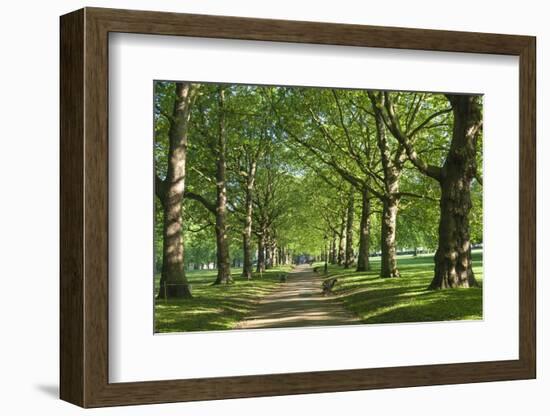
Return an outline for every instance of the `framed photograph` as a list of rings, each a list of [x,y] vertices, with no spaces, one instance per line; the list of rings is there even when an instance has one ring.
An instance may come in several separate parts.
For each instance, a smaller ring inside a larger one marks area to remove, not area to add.
[[[93,407],[526,379],[536,378],[535,287],[535,159],[535,37],[91,8],[61,16],[61,212],[60,397],[81,407]]]

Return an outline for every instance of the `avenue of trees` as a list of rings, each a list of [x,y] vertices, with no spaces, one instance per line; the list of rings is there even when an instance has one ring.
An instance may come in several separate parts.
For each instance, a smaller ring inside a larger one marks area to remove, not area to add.
[[[381,256],[380,277],[400,278],[397,256],[399,250],[435,250],[433,279],[429,289],[440,289],[477,286],[471,259],[472,243],[482,243],[482,97],[473,95],[212,84],[177,82],[155,82],[154,106],[155,208],[155,260],[161,275],[159,297],[183,298],[192,296],[186,277],[186,271],[210,266],[216,269],[214,284],[230,284],[237,268],[245,280],[279,264],[290,264],[298,255],[306,255],[360,271],[371,270],[370,258],[375,254]]]

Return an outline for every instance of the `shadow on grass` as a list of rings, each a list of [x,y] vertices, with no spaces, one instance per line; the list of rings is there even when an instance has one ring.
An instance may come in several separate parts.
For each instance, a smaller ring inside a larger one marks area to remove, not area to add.
[[[188,273],[188,280],[192,288],[193,298],[187,299],[165,301],[161,299],[155,302],[155,333],[218,330],[230,329],[246,315],[252,311],[260,299],[280,284],[280,275],[289,271],[291,267],[281,267],[266,271],[262,276],[255,274],[252,280],[243,279],[238,272],[232,275],[234,280],[233,284],[211,286],[215,279],[216,270],[192,272]],[[158,290],[158,275],[155,282],[155,289]]]
[[[372,271],[366,272],[352,272],[333,265],[329,269],[329,275],[339,278],[335,293],[346,308],[359,316],[363,323],[395,323],[482,319],[482,288],[457,289],[433,291],[426,290],[433,277],[433,259],[430,255],[420,257],[398,258],[398,266],[401,274],[401,278],[379,278],[380,262],[375,260],[371,262]],[[478,281],[482,284],[482,260],[481,253],[473,253],[474,272]]]
[[[359,317],[362,323],[395,323],[482,319],[482,289],[478,288],[431,291],[427,290],[433,276],[433,256],[420,256],[416,257],[398,257],[398,266],[401,274],[401,278],[379,278],[380,260],[371,260],[371,272],[357,272],[334,265],[329,266],[327,277],[336,277],[338,281],[334,289],[334,294],[346,309]],[[187,275],[192,288],[193,298],[183,300],[157,301],[155,308],[155,332],[175,332],[221,330],[231,329],[246,316],[254,311],[258,301],[280,285],[280,275],[289,271],[290,267],[268,270],[261,278],[256,274],[252,280],[243,279],[238,272],[233,274],[234,284],[211,286],[216,274],[215,270],[192,272]],[[476,278],[481,284],[483,279],[481,253],[473,253],[473,262]],[[282,305],[279,316],[284,317],[286,311]],[[155,287],[158,289],[158,275]]]

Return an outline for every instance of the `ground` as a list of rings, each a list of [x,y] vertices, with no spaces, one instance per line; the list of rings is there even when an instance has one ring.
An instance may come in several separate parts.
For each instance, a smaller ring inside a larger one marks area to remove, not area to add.
[[[359,323],[359,319],[353,314],[346,310],[336,298],[322,295],[320,288],[325,277],[313,272],[312,268],[302,264],[288,274],[287,281],[278,289],[263,298],[253,313],[237,325],[237,329],[249,329],[283,327],[310,326],[342,325],[354,323]]]
[[[415,257],[409,256],[398,257],[398,265],[402,278],[379,278],[379,260],[371,263],[373,271],[365,273],[357,273],[353,271],[345,271],[334,266],[329,266],[329,275],[333,275],[338,278],[338,283],[335,288],[336,295],[347,309],[358,315],[363,323],[381,323],[414,322],[482,319],[482,288],[439,290],[434,291],[426,290],[433,276],[433,254]],[[475,276],[478,283],[482,284],[483,274],[481,252],[474,252],[472,256]]]
[[[173,300],[157,300],[155,308],[155,332],[205,331],[231,329],[247,315],[251,313],[261,299],[275,289],[280,286],[280,276],[285,275],[292,268],[288,266],[282,266],[261,274],[254,274],[254,278],[249,281],[240,277],[240,270],[234,269],[233,278],[234,284],[212,286],[216,275],[216,270],[192,271],[187,274],[193,296],[193,299]],[[156,275],[155,288],[158,292],[160,275]]]
[[[402,278],[378,278],[380,267],[379,259],[371,259],[372,272],[357,272],[334,265],[329,266],[328,275],[324,275],[320,266],[320,273],[315,273],[308,266],[297,266],[287,276],[286,282],[280,282],[280,277],[291,271],[289,266],[273,269],[261,275],[255,274],[253,279],[249,281],[240,277],[239,272],[233,275],[235,284],[212,286],[216,271],[191,272],[187,275],[192,287],[193,299],[162,301],[156,301],[156,332],[172,332],[262,328],[329,325],[439,321],[482,319],[482,288],[426,291],[433,275],[433,254],[419,257],[406,256],[398,257],[398,265]],[[322,280],[332,276],[338,279],[333,295],[323,297],[321,291]],[[473,257],[476,279],[482,284],[482,263],[481,252],[474,252]]]

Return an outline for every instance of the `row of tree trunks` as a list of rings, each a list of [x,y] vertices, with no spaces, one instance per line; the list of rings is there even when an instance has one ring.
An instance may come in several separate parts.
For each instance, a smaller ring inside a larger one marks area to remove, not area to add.
[[[268,233],[265,246],[266,252],[266,269],[270,269],[278,265],[277,249],[276,242],[272,235]]]
[[[176,83],[175,87],[176,93],[169,128],[169,144],[167,174],[164,180],[155,175],[155,190],[163,208],[163,260],[158,298],[181,298],[192,297],[185,273],[182,208],[185,188],[186,163],[188,140],[188,128],[191,112],[191,107],[198,87],[189,83]]]
[[[261,273],[265,272],[266,268],[265,250],[265,246],[264,235],[263,233],[258,236],[257,262],[256,271],[257,273]]]
[[[270,238],[268,233],[266,232],[258,236],[257,257],[257,263],[256,272],[259,273],[280,265],[287,265],[291,263],[292,256],[291,255],[290,250],[284,247],[279,247],[274,239]]]

